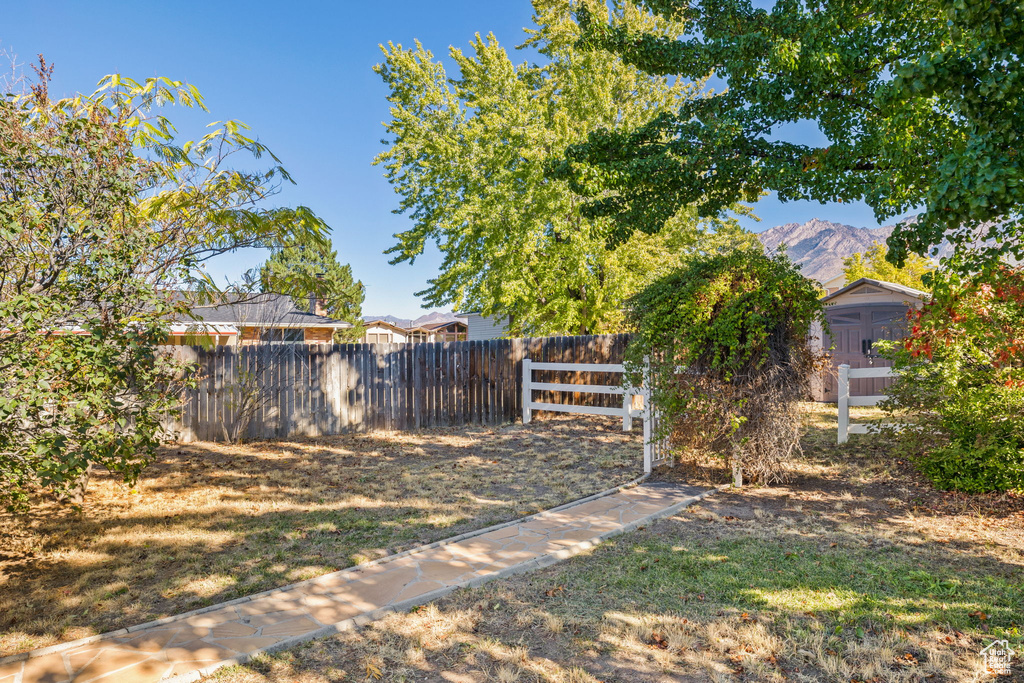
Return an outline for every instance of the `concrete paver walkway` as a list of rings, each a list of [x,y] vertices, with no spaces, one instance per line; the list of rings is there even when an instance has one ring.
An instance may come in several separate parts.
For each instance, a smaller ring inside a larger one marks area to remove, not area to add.
[[[221,666],[241,662],[259,653],[278,650],[373,621],[387,613],[434,600],[459,587],[474,586],[501,577],[546,566],[577,553],[605,539],[670,514],[714,491],[664,483],[648,483],[431,545],[373,563],[330,574],[279,589],[103,635],[39,650],[0,661],[0,683],[53,683],[101,681],[105,683],[146,683],[160,680],[193,681]]]

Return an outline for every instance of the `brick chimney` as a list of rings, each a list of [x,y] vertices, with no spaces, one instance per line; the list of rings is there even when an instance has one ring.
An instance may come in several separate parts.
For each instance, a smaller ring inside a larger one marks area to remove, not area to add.
[[[315,293],[311,293],[309,296],[309,312],[321,316],[326,316],[325,303],[324,299],[317,297]]]
[[[309,309],[311,313],[321,316],[326,316],[326,311],[324,306],[325,302],[324,299],[317,297],[316,293],[311,293],[309,300]],[[317,273],[315,278],[319,281],[321,281],[325,278],[323,273]]]

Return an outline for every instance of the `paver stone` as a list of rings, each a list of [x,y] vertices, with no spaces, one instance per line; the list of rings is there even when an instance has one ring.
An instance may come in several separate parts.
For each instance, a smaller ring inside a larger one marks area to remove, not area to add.
[[[275,644],[283,638],[275,637],[247,637],[243,638],[225,639],[218,641],[218,644],[228,647],[241,653],[250,653],[257,650]]]
[[[436,581],[424,580],[420,580],[406,586],[404,590],[398,595],[394,602],[398,602],[416,597],[444,587],[444,584]]]
[[[74,681],[83,683],[100,677],[104,677],[133,665],[138,664],[150,658],[151,654],[138,652],[128,652],[106,649],[80,670],[75,673]],[[145,670],[139,672],[145,674]],[[167,668],[165,663],[163,669]]]
[[[234,657],[236,653],[220,645],[220,643],[214,644],[201,640],[196,640],[173,645],[165,650],[165,655],[170,662],[186,662],[195,661],[204,662],[217,661]]]
[[[227,622],[211,629],[209,637],[212,639],[231,637],[240,637],[249,636],[255,634],[258,629],[250,625],[237,622]]]
[[[317,629],[321,627],[308,617],[301,617],[295,619],[264,627],[261,632],[261,636],[278,637],[289,637],[301,635]]]
[[[34,658],[30,658],[25,661],[22,680],[26,682],[31,681],[35,683],[62,683],[71,679],[61,653],[56,653]]]
[[[371,579],[361,582],[353,582],[343,589],[338,589],[336,596],[365,611],[371,611],[385,606],[393,601],[406,585],[417,577],[417,570],[411,567],[404,567],[379,574]]]
[[[353,605],[336,601],[328,601],[332,604],[326,605],[309,607],[307,610],[308,614],[317,621],[324,625],[332,625],[356,616],[366,611]]]

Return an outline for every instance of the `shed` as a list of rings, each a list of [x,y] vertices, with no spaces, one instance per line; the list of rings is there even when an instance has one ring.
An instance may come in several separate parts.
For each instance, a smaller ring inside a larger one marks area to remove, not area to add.
[[[891,362],[875,354],[874,343],[882,339],[900,339],[904,334],[908,311],[922,306],[928,295],[923,291],[897,284],[866,278],[862,278],[822,298],[826,308],[825,316],[831,331],[831,337],[824,339],[825,344],[832,347],[832,366],[819,390],[819,400],[835,402],[838,398],[837,383],[837,367],[844,362],[854,368],[891,366]],[[854,396],[882,394],[890,379],[856,379],[851,381],[850,392]]]

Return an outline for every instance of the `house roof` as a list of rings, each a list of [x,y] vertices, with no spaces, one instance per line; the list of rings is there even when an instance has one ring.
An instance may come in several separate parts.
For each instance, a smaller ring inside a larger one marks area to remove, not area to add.
[[[821,281],[821,283],[824,287],[835,286],[845,286],[846,274],[844,273],[840,273],[836,275],[829,279]],[[845,283],[842,285],[838,284],[840,283]]]
[[[389,315],[379,316],[363,316],[362,319],[365,324],[382,322],[404,331],[421,330],[431,330],[456,322],[465,324],[467,320],[454,313],[445,313],[436,311],[413,319],[407,319]]]
[[[224,303],[193,306],[190,310],[195,319],[205,323],[251,327],[300,328],[315,327],[348,328],[353,327],[350,323],[328,317],[302,311],[296,307],[289,296],[275,293],[259,293],[250,295],[226,295]]]
[[[409,329],[395,324],[384,318],[380,318],[364,317],[363,320],[364,327],[386,327],[398,332],[406,333]]]
[[[429,331],[435,330],[453,325],[457,325],[468,326],[464,320],[455,320],[443,321],[424,324],[420,325],[417,329],[421,329]]]
[[[878,287],[899,294],[919,299],[924,299],[928,297],[928,293],[917,289],[894,283],[876,280],[869,278],[861,278],[832,293],[822,298],[822,301],[826,303],[851,291],[864,285],[868,285]]]
[[[226,335],[230,336],[239,334],[239,330],[233,325],[202,323],[192,322],[194,323],[173,323],[170,327],[169,333],[173,336],[185,336],[194,334],[199,335]]]

